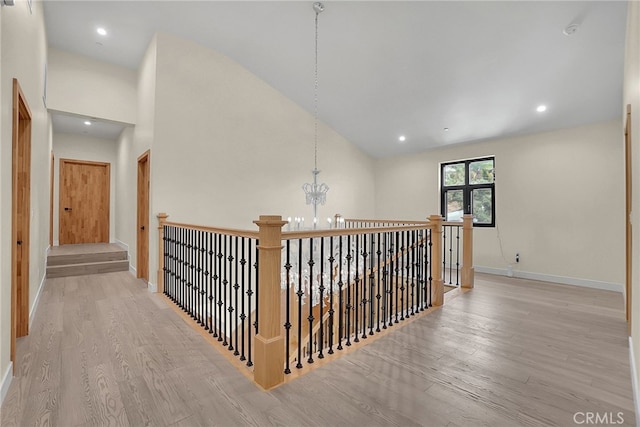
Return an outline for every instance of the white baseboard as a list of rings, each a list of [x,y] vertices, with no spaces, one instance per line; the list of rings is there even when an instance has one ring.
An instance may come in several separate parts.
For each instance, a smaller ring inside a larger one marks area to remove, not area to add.
[[[640,427],[640,418],[638,414],[640,414],[640,407],[638,399],[638,387],[637,372],[634,354],[632,337],[630,335],[629,340],[629,354],[631,373],[632,386],[636,417],[636,425]]]
[[[117,239],[115,239],[114,243],[120,246],[128,252],[129,250],[129,245]]]
[[[619,283],[604,282],[578,278],[551,275],[531,272],[527,272],[515,270],[511,270],[512,274],[512,277],[556,283],[606,290],[624,293],[624,285]],[[474,266],[476,272],[492,274],[505,276],[509,276],[509,270],[497,268],[478,266]]]
[[[29,329],[31,329],[35,313],[38,307],[40,298],[44,284],[46,280],[47,261],[47,257],[51,246],[47,246],[45,250],[44,263],[44,270],[42,278],[36,296],[32,305],[30,309],[29,320]]]
[[[135,267],[134,268],[130,262],[129,263],[129,271],[133,276],[137,276],[137,271]]]
[[[39,304],[39,300],[41,295],[44,284],[46,280],[46,270],[45,268],[45,272],[40,283],[40,285],[37,293],[31,308],[29,318],[29,329],[32,329],[31,328],[35,314]]]
[[[156,293],[158,289],[157,284],[156,284],[149,282],[148,283],[148,291],[154,293]]]
[[[59,246],[59,240],[54,240],[54,245],[52,246]]]
[[[10,362],[4,374],[0,383],[0,405],[2,405],[7,394],[11,383],[13,378],[12,371],[13,373],[13,362]]]

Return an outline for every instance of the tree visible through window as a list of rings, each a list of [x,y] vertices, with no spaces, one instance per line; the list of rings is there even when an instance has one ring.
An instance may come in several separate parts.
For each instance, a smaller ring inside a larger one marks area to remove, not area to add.
[[[463,214],[472,214],[474,225],[479,226],[495,226],[495,185],[494,181],[495,163],[494,157],[487,158],[471,159],[445,163],[441,164],[441,212],[447,221],[460,221]]]

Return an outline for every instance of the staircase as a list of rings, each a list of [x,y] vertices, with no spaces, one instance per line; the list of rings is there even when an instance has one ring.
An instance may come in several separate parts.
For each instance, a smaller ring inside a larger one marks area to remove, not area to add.
[[[126,250],[115,244],[100,243],[98,244],[83,244],[56,246],[50,249],[47,259],[47,278],[52,278],[96,274],[123,271],[128,271],[129,267],[129,263]]]

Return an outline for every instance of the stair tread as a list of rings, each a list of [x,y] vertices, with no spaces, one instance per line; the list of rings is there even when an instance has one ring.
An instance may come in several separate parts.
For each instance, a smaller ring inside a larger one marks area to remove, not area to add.
[[[47,269],[55,269],[76,266],[100,265],[109,264],[121,263],[125,263],[128,264],[128,260],[124,259],[122,260],[118,260],[98,261],[82,263],[63,264],[59,265],[47,265]]]

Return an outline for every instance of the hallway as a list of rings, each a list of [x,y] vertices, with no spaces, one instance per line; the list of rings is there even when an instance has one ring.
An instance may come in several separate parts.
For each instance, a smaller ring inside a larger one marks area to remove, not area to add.
[[[622,413],[625,425],[635,425],[622,296],[618,293],[478,274],[475,289],[448,302],[446,306],[361,349],[270,392],[262,392],[233,367],[157,295],[148,292],[145,285],[126,272],[99,275],[49,279],[44,286],[30,336],[18,341],[16,374],[3,405],[0,422],[1,426],[149,425],[153,426],[334,425],[462,426],[573,425],[576,412]]]

